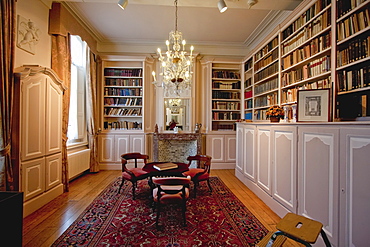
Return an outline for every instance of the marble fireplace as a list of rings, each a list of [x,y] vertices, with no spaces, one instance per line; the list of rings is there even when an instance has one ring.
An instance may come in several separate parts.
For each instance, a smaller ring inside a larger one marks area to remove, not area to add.
[[[163,161],[180,162],[187,163],[187,156],[194,155],[202,153],[202,144],[203,134],[199,133],[163,133],[153,132],[153,157],[154,161]]]

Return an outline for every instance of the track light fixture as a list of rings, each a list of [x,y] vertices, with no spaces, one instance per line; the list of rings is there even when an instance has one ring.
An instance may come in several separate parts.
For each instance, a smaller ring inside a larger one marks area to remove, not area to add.
[[[118,3],[119,6],[124,10],[128,4],[128,0],[119,0]]]
[[[221,13],[225,12],[227,9],[227,8],[226,4],[224,0],[219,0],[218,4],[218,8],[220,12]]]

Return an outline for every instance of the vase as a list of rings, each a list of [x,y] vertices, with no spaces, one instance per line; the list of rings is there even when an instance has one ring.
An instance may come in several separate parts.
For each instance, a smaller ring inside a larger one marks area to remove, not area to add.
[[[277,124],[280,120],[280,118],[278,117],[270,117],[270,122],[277,122]]]

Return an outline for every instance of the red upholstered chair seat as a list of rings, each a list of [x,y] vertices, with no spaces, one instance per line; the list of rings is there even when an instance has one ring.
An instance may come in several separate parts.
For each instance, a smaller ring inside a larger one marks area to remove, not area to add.
[[[137,180],[139,180],[147,178],[148,174],[149,173],[145,171],[141,168],[131,168],[130,170],[135,176]],[[122,172],[122,178],[127,180],[131,180],[132,179],[132,175],[126,172]]]
[[[205,169],[197,168],[190,168],[189,171],[184,172],[183,175],[186,176],[191,176],[189,177],[193,178],[198,174],[202,174],[197,177],[198,182],[199,181],[203,181],[209,179],[209,173],[204,173],[205,171]]]

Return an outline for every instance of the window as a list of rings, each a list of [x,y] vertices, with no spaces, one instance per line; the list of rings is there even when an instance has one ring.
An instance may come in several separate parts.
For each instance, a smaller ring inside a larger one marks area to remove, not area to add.
[[[80,143],[84,143],[87,141],[86,118],[86,52],[86,48],[87,44],[78,36],[71,35],[70,47],[71,51],[71,75],[70,98],[69,117],[68,130],[67,134],[68,140],[67,145],[74,145]]]

